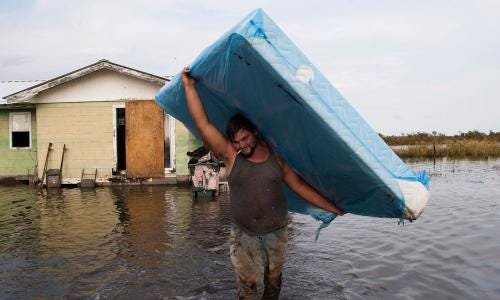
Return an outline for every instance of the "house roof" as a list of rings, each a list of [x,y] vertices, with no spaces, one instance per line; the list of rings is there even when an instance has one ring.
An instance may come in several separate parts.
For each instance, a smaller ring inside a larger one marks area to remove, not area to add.
[[[84,76],[102,69],[111,70],[123,74],[162,85],[171,80],[168,78],[159,76],[121,65],[105,60],[100,60],[97,62],[92,64],[57,77],[31,86],[7,95],[1,94],[6,101],[7,104],[12,103],[19,103],[26,102],[34,96],[41,92],[67,82]]]
[[[11,94],[27,88],[44,82],[46,80],[9,80],[5,81],[0,81],[0,104],[2,103],[6,103],[6,99],[2,98],[4,97]]]
[[[6,81],[0,81],[0,108],[25,107],[27,105],[11,104],[7,105],[7,100],[2,97],[9,95],[18,91],[23,90],[31,86],[39,84],[44,82],[44,80],[31,80],[27,81],[23,80],[10,80]]]

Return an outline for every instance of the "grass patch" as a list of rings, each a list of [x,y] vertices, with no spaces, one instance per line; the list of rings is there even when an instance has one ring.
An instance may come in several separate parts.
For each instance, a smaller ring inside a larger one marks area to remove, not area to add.
[[[444,157],[453,158],[465,158],[486,159],[490,157],[500,157],[500,143],[495,141],[485,140],[457,140],[455,141],[450,141],[443,144],[432,144],[426,143],[402,146],[394,149],[397,155],[402,158],[440,158]]]

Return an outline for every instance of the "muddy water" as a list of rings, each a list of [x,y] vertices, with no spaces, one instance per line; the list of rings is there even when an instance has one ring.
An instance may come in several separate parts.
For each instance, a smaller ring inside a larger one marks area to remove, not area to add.
[[[234,277],[228,257],[227,237],[230,227],[227,197],[221,196],[215,202],[203,198],[193,202],[189,189],[169,187],[137,187],[99,188],[95,190],[64,189],[59,192],[39,193],[26,186],[0,187],[0,299],[42,298],[61,298],[226,299],[234,299]],[[308,216],[293,215],[289,231],[290,243],[284,274],[283,299],[440,299],[447,298],[478,299],[500,299],[500,160],[489,161],[442,161],[435,164],[423,162],[412,163],[415,167],[428,170],[433,174],[430,203],[421,218],[415,222],[399,225],[397,220],[379,219],[348,215],[338,219],[322,232],[319,241],[314,242],[314,231],[319,225]]]

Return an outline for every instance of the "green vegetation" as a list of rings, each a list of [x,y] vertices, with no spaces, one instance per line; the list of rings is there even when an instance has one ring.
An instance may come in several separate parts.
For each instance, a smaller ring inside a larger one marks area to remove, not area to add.
[[[461,133],[457,135],[447,135],[433,131],[431,134],[423,132],[412,133],[408,134],[403,134],[399,136],[386,136],[379,134],[386,143],[391,146],[396,145],[409,145],[434,144],[444,144],[456,141],[468,141],[472,140],[479,141],[489,141],[500,142],[500,132],[489,131],[489,134],[483,133],[475,130],[464,133]]]
[[[500,132],[496,132],[490,131],[488,135],[475,130],[457,135],[449,136],[440,133],[434,132],[430,134],[423,132],[412,133],[407,135],[395,136],[388,136],[380,135],[386,143],[393,147],[394,151],[402,158],[436,158],[440,157],[485,159],[489,157],[500,157]]]

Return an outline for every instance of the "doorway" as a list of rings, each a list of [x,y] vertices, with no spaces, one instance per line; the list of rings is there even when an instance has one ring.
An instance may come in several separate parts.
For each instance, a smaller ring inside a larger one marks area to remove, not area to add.
[[[126,140],[125,121],[126,123],[125,116],[125,107],[116,107],[116,118],[115,122],[116,126],[116,170],[119,172],[126,169]]]

